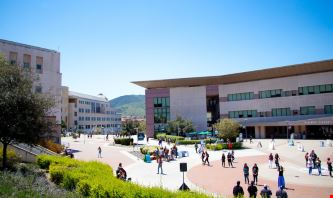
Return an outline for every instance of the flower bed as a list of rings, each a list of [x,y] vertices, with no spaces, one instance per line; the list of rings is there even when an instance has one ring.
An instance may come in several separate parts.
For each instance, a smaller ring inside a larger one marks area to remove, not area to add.
[[[83,196],[92,197],[165,197],[181,197],[185,198],[190,197],[209,197],[209,196],[195,192],[172,192],[156,187],[143,187],[136,184],[120,180],[113,176],[113,169],[109,166],[95,161],[91,162],[87,162],[61,157],[41,155],[38,158],[37,162],[41,168],[49,169],[50,177],[52,181],[68,190],[74,190]]]
[[[152,155],[154,151],[158,150],[156,149],[160,147],[157,146],[144,146],[140,148],[140,152],[145,155],[147,154]]]
[[[159,133],[161,134],[157,134],[156,137],[157,139],[161,139],[160,138],[164,141],[168,140],[169,138],[173,144],[174,143],[177,141],[184,140],[184,137],[180,136],[167,135],[164,133]]]
[[[228,144],[226,143],[222,143],[224,144],[208,144],[206,145],[207,149],[212,150],[217,150],[228,149]],[[232,143],[232,149],[242,149],[243,147],[242,148],[242,143],[240,142],[234,142],[236,143]]]
[[[200,144],[201,142],[201,140],[180,140],[179,139],[178,144],[183,145],[196,144],[194,143]],[[216,141],[216,138],[212,138],[210,139],[204,139],[204,141],[206,144],[213,143]]]

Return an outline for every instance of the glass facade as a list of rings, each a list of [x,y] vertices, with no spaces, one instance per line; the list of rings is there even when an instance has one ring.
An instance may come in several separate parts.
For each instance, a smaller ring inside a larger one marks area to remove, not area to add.
[[[272,111],[272,115],[273,117],[278,116],[289,116],[291,115],[291,111],[290,108],[273,108]]]
[[[164,131],[166,128],[167,122],[170,121],[170,101],[169,97],[155,97],[154,100],[154,130],[155,132]]]

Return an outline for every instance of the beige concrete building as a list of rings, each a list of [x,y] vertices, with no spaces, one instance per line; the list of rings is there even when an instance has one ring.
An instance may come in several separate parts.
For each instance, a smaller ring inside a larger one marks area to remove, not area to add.
[[[11,64],[18,65],[30,70],[34,74],[38,77],[34,82],[34,88],[35,92],[46,94],[54,99],[55,103],[55,107],[50,111],[49,117],[55,120],[58,125],[61,121],[61,84],[60,61],[60,53],[54,50],[47,49],[15,42],[0,39],[0,52]],[[57,135],[54,137],[55,141],[60,142],[60,129],[61,128],[57,127]]]
[[[103,134],[120,132],[121,128],[121,115],[115,109],[111,108],[107,98],[101,94],[97,96],[93,96],[76,92],[70,91],[69,92],[68,87],[62,87],[62,99],[63,103],[62,108],[62,119],[66,124],[68,128],[67,130],[74,131],[78,130],[82,131],[86,133],[101,133]]]
[[[322,61],[240,73],[220,76],[146,81],[133,82],[138,85],[146,88],[146,111],[147,129],[149,136],[167,128],[167,122],[181,116],[186,119],[192,120],[197,131],[207,130],[221,118],[233,118],[241,124],[244,136],[260,138],[288,138],[292,132],[297,137],[316,138],[333,138],[333,60]]]

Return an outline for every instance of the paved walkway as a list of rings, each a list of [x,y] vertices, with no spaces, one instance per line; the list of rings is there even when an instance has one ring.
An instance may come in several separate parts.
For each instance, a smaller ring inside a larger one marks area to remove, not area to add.
[[[112,141],[105,141],[104,136],[94,136],[93,139],[82,138],[75,140],[71,138],[63,138],[61,142],[68,142],[71,148],[81,151],[74,154],[75,158],[85,160],[97,160],[109,164],[116,170],[119,162],[123,163],[124,167],[132,181],[141,185],[150,186],[157,186],[171,190],[176,190],[182,185],[182,174],[179,169],[179,162],[186,162],[188,171],[185,175],[185,182],[190,189],[210,194],[219,195],[231,195],[233,187],[237,180],[241,180],[244,190],[248,189],[244,184],[242,170],[243,165],[246,161],[252,169],[253,163],[257,163],[259,167],[259,191],[263,188],[262,184],[268,184],[271,188],[274,195],[277,188],[277,178],[278,174],[276,169],[268,169],[267,159],[270,152],[274,153],[278,152],[281,158],[281,163],[285,168],[285,178],[288,190],[289,197],[328,197],[329,193],[333,194],[333,179],[328,176],[308,176],[304,164],[304,153],[297,151],[297,147],[288,147],[285,140],[276,140],[276,150],[272,151],[268,149],[269,140],[260,140],[263,146],[260,150],[256,148],[257,143],[256,139],[252,145],[247,142],[243,144],[251,149],[235,150],[236,162],[236,168],[222,168],[220,160],[222,152],[229,152],[227,151],[209,151],[210,156],[211,166],[203,166],[201,163],[200,155],[195,153],[193,145],[189,146],[179,146],[178,150],[189,151],[189,157],[179,158],[173,161],[163,163],[163,167],[164,175],[157,174],[157,162],[145,163],[141,160],[128,152],[133,150],[139,150],[138,146],[134,147],[117,146],[113,145]],[[307,150],[315,149],[316,152],[321,159],[323,167],[326,167],[326,159],[328,156],[332,157],[333,148],[319,148],[319,141],[301,141]],[[102,159],[97,158],[97,149],[100,145],[102,149]],[[157,141],[153,140],[149,140],[149,145],[157,145]],[[148,144],[142,140],[141,144]]]

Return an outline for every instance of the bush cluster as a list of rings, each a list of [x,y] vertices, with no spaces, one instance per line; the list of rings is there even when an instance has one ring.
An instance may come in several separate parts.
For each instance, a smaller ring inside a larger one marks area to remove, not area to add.
[[[178,144],[183,145],[196,144],[194,143],[200,144],[201,142],[201,140],[181,140],[177,142],[179,143]],[[218,139],[214,138],[210,138],[212,139],[204,139],[204,142],[207,144],[213,143]]]
[[[116,144],[126,145],[130,145],[133,144],[133,138],[115,138],[114,140]]]
[[[59,154],[64,151],[64,146],[60,144],[54,143],[53,141],[49,140],[43,140],[39,142],[40,145],[54,152]]]
[[[133,183],[123,181],[116,178],[113,174],[112,168],[109,166],[96,161],[92,162],[85,162],[63,157],[40,155],[37,161],[41,168],[48,167],[50,172],[51,180],[68,190],[74,190],[83,196],[88,197],[152,197],[185,197],[209,197],[206,195],[194,192],[173,192],[154,187],[143,187]]]
[[[161,139],[160,138],[164,141],[168,140],[169,138],[173,144],[174,143],[177,141],[184,140],[184,137],[180,136],[167,135],[164,133],[159,133],[161,134],[157,134],[156,137],[157,139]]]
[[[20,161],[20,159],[16,154],[14,150],[10,149],[7,146],[7,167],[9,168],[13,168],[16,163]],[[2,169],[3,157],[3,148],[0,148],[0,166]]]
[[[154,152],[155,151],[157,150],[158,146],[144,146],[140,148],[140,152],[145,155],[147,154],[152,155]]]
[[[207,149],[214,150],[219,150],[228,149],[228,144],[226,143],[222,143],[224,144],[208,144],[206,145]],[[232,143],[232,149],[242,149],[243,147],[242,148],[242,143],[240,142],[234,142],[236,143]]]

